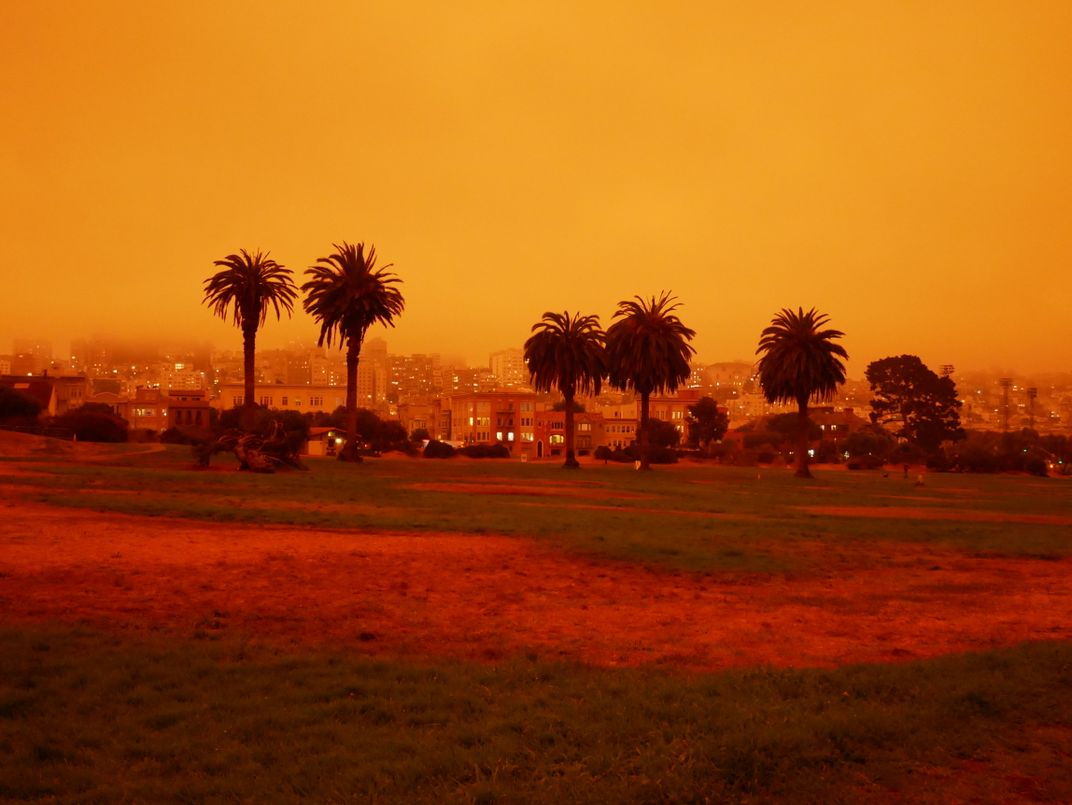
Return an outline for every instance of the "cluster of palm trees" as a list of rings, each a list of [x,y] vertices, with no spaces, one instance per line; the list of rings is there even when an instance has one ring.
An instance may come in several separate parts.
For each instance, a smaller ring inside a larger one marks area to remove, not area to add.
[[[672,393],[689,377],[694,331],[683,324],[675,311],[680,305],[668,291],[658,296],[620,301],[611,324],[604,332],[597,316],[546,312],[523,347],[532,385],[538,392],[558,388],[564,399],[566,468],[579,468],[574,449],[574,400],[576,393],[598,394],[605,380],[615,388],[635,391],[640,397],[638,445],[641,469],[650,469],[649,428],[649,403],[652,393]],[[785,309],[778,313],[762,332],[757,352],[761,357],[757,366],[760,383],[768,402],[796,402],[799,414],[799,434],[796,475],[810,478],[808,463],[809,401],[831,399],[845,379],[845,349],[835,342],[844,333],[826,328],[829,318],[813,309]]]
[[[641,398],[638,438],[641,469],[650,469],[649,402],[653,393],[673,393],[689,376],[695,331],[685,326],[675,312],[680,306],[671,292],[620,301],[610,326],[604,331],[597,316],[546,312],[523,347],[532,385],[538,391],[560,390],[565,402],[565,468],[579,468],[574,449],[575,398],[578,393],[598,395],[605,381],[615,388],[634,391]],[[343,242],[305,271],[303,308],[320,323],[318,346],[337,344],[346,350],[347,386],[346,393],[347,441],[338,458],[358,462],[357,415],[357,375],[361,348],[368,329],[376,323],[392,326],[404,309],[404,299],[397,285],[402,281],[385,266],[377,268],[375,247]],[[845,380],[845,349],[834,342],[844,334],[826,327],[827,315],[801,309],[783,309],[760,334],[758,372],[764,393],[769,402],[796,402],[800,419],[797,474],[809,478],[807,445],[809,401],[830,399]],[[269,312],[291,315],[299,291],[292,278],[293,272],[260,251],[242,251],[213,262],[220,270],[204,281],[204,302],[218,317],[231,318],[242,333],[244,365],[243,427],[247,429],[257,407],[255,399],[255,347],[257,331],[265,324]]]
[[[654,393],[672,393],[689,377],[694,331],[683,324],[675,312],[679,305],[668,291],[646,300],[639,296],[620,302],[613,317],[615,321],[604,332],[597,316],[548,312],[532,327],[532,334],[523,347],[532,386],[538,391],[547,391],[556,386],[562,394],[565,405],[565,468],[578,468],[574,447],[574,397],[577,392],[598,394],[605,379],[616,388],[634,390],[640,397],[641,405],[638,440],[641,469],[650,469],[648,416],[650,396]]]
[[[360,352],[367,330],[376,323],[392,326],[404,308],[404,298],[396,285],[402,281],[385,266],[377,269],[375,247],[349,243],[333,244],[335,251],[304,271],[309,278],[299,289],[305,294],[302,307],[320,323],[318,346],[338,341],[340,348],[345,347],[347,375],[346,406],[348,440],[339,455],[340,460],[359,461],[357,431],[357,377]],[[204,301],[216,315],[227,321],[230,316],[243,335],[244,385],[242,427],[248,428],[257,407],[255,399],[255,337],[272,309],[278,320],[284,311],[290,316],[298,293],[291,271],[260,251],[248,252],[244,250],[213,263],[221,269],[204,282]]]

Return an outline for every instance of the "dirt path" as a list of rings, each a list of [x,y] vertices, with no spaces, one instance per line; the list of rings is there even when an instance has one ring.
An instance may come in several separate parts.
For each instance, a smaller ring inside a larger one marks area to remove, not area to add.
[[[0,623],[65,621],[125,632],[215,633],[298,646],[321,645],[377,655],[492,660],[524,652],[604,666],[655,664],[699,670],[765,664],[796,667],[900,660],[1039,639],[1072,639],[1072,561],[972,557],[913,544],[873,543],[829,557],[826,576],[680,574],[561,555],[538,543],[513,538],[455,535],[373,535],[344,531],[222,525],[51,508],[0,498]],[[793,549],[825,554],[829,547],[817,544]]]

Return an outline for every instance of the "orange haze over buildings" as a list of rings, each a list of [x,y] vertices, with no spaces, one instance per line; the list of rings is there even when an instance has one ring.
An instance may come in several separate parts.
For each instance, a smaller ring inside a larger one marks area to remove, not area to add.
[[[1069,369],[1072,256],[1072,2],[737,3],[505,2],[78,2],[8,2],[0,35],[3,123],[0,127],[0,352],[20,335],[64,341],[94,334],[184,336],[239,349],[240,333],[201,306],[201,287],[215,260],[241,248],[262,249],[299,272],[341,240],[372,242],[405,281],[406,313],[386,336],[392,352],[444,352],[483,362],[489,351],[520,345],[544,310],[598,312],[607,324],[618,299],[674,290],[702,361],[752,357],[760,331],[782,306],[817,306],[843,331],[856,377],[872,359],[910,351],[936,366]],[[315,324],[300,309],[289,323],[269,322],[258,339],[263,347],[316,339]]]

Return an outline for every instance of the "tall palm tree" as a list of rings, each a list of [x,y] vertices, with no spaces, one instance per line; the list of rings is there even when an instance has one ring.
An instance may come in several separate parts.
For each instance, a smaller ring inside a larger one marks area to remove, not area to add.
[[[243,376],[244,382],[242,427],[248,429],[252,424],[252,413],[257,407],[255,396],[255,347],[257,331],[264,325],[269,309],[273,309],[278,321],[285,310],[290,316],[297,291],[291,277],[292,271],[269,258],[269,253],[257,251],[250,253],[243,249],[237,254],[231,254],[223,259],[214,261],[214,265],[222,269],[204,281],[204,301],[218,317],[227,320],[229,310],[243,337]]]
[[[305,271],[311,278],[300,287],[306,295],[303,308],[320,323],[319,347],[337,338],[341,349],[345,345],[347,374],[346,407],[347,441],[339,456],[340,460],[359,461],[357,425],[357,377],[360,351],[367,331],[375,323],[394,326],[394,319],[404,311],[404,297],[394,285],[402,281],[392,272],[387,271],[391,264],[377,269],[375,247],[370,245],[366,253],[363,243],[352,244],[345,242],[333,245],[336,251],[326,257],[317,258],[316,264]]]
[[[562,394],[565,402],[565,439],[566,453],[565,468],[579,468],[574,449],[574,399],[577,392],[599,394],[605,374],[605,335],[596,316],[582,316],[578,314],[545,312],[541,321],[533,325],[532,334],[524,345],[524,354],[533,387],[538,391],[547,391],[556,386]]]
[[[696,332],[684,325],[673,311],[680,306],[670,292],[663,292],[657,300],[653,295],[647,302],[639,296],[620,302],[614,316],[615,322],[607,329],[606,342],[609,382],[619,389],[632,388],[641,396],[641,407],[638,438],[641,469],[650,469],[649,440],[649,401],[652,393],[674,392],[690,375],[690,359],[696,350],[689,344]]]
[[[840,330],[822,329],[830,319],[813,308],[806,312],[800,307],[796,312],[786,308],[776,315],[762,333],[756,353],[762,355],[758,363],[759,381],[768,402],[796,402],[799,414],[796,477],[811,478],[808,466],[808,436],[809,428],[808,405],[810,400],[823,401],[831,399],[839,386],[845,382],[845,368],[841,359],[848,359],[847,350],[833,341],[845,335]]]

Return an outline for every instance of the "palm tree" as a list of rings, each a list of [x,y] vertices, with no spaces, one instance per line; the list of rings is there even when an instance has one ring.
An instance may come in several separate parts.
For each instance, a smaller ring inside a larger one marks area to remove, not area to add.
[[[562,394],[565,402],[565,437],[566,453],[565,468],[580,468],[574,453],[574,398],[577,392],[599,394],[605,373],[605,335],[596,316],[582,316],[578,314],[545,312],[541,321],[533,325],[532,334],[524,344],[524,354],[533,387],[538,391],[547,391],[556,386]]]
[[[758,363],[759,380],[765,396],[769,403],[797,402],[799,415],[796,477],[811,478],[808,466],[808,435],[809,429],[808,404],[810,400],[823,401],[831,399],[839,386],[845,382],[845,368],[841,359],[848,359],[847,350],[833,341],[845,335],[839,330],[822,329],[829,321],[828,315],[818,313],[813,307],[806,313],[799,307],[797,313],[785,308],[773,318],[770,325],[762,331],[756,354],[763,353]]]
[[[695,351],[689,343],[696,333],[685,326],[673,312],[679,305],[669,292],[663,292],[657,300],[653,295],[647,302],[639,296],[620,302],[614,316],[617,320],[607,329],[606,342],[609,382],[619,389],[633,388],[641,396],[641,406],[638,439],[641,469],[650,469],[648,413],[651,393],[674,392],[690,375],[690,359]]]
[[[255,347],[257,331],[264,325],[269,309],[273,309],[278,321],[284,309],[290,316],[297,293],[291,277],[292,271],[270,259],[267,252],[256,251],[251,254],[242,248],[239,254],[230,254],[225,259],[213,261],[221,270],[204,281],[204,302],[217,315],[226,321],[229,310],[243,337],[243,376],[244,382],[242,427],[246,429],[252,426],[252,413],[257,407],[255,399]]]
[[[300,287],[306,294],[303,308],[321,324],[318,346],[329,344],[337,337],[341,349],[345,344],[347,376],[346,407],[347,442],[339,456],[340,460],[359,461],[357,425],[357,380],[359,355],[367,330],[375,323],[394,326],[394,320],[404,310],[404,297],[394,285],[402,281],[393,273],[386,270],[392,265],[376,268],[376,248],[370,245],[366,254],[363,242],[354,245],[345,242],[333,245],[336,251],[326,257],[317,258],[316,264],[305,271],[311,278]]]

